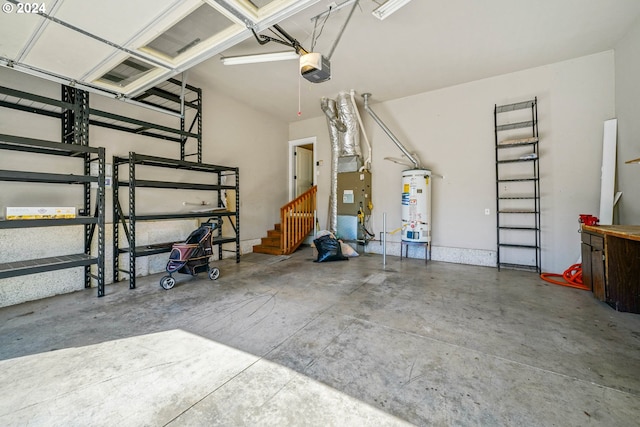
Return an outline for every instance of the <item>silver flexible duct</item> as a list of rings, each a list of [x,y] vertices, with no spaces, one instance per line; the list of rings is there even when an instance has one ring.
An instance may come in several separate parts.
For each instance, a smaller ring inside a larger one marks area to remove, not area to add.
[[[406,149],[390,130],[382,121],[371,109],[368,103],[368,99],[371,95],[370,93],[366,93],[362,95],[364,99],[364,108],[389,137],[394,143],[402,152],[413,164],[415,169],[421,169],[420,161]]]
[[[339,135],[340,149],[340,156],[356,156],[361,157],[360,138],[359,126],[357,120],[357,115],[352,102],[351,103],[350,95],[346,92],[340,92],[336,99],[336,103],[337,113],[339,121],[345,125],[346,129]]]
[[[329,221],[328,230],[335,235],[337,234],[337,212],[338,208],[337,197],[337,186],[338,160],[340,155],[339,130],[337,123],[341,123],[337,118],[336,104],[335,100],[323,97],[321,100],[321,107],[327,118],[328,127],[332,153],[331,160],[331,181],[329,207]]]
[[[332,126],[336,127],[337,130],[341,132],[346,132],[347,128],[345,124],[339,121],[336,111],[335,105],[335,101],[323,97],[321,100],[321,108],[327,118],[329,122],[330,127]],[[333,108],[329,108],[328,101],[332,101],[333,105]]]

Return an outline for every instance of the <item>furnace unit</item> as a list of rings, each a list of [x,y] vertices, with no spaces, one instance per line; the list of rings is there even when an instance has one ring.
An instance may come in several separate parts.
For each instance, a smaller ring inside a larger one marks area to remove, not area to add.
[[[364,244],[367,239],[365,228],[365,220],[370,216],[372,207],[371,198],[371,173],[368,171],[354,171],[352,172],[343,172],[338,174],[338,184],[337,231],[340,238],[347,241],[351,241]]]

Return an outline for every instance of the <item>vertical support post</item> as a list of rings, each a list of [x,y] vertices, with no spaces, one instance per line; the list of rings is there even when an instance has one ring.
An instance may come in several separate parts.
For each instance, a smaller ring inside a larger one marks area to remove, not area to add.
[[[135,179],[135,153],[130,151],[129,156],[129,232],[129,288],[134,290],[136,286],[135,282],[136,278],[136,251],[135,244],[136,246],[135,231],[135,188],[136,184]]]
[[[534,193],[535,201],[535,217],[536,237],[535,241],[536,249],[536,265],[538,274],[542,272],[541,263],[541,205],[540,201],[541,197],[540,190],[540,184],[539,161],[540,156],[539,147],[539,141],[536,141],[534,145],[534,151],[536,155],[536,159],[534,162],[534,176],[536,177]],[[537,139],[539,136],[538,122],[537,105],[537,95],[534,99],[532,109],[532,118],[534,123],[533,136]]]
[[[185,100],[186,78],[186,72],[183,72],[181,77],[180,104],[180,128],[183,133],[185,130]],[[180,160],[185,161],[185,147],[188,137],[184,135],[181,135],[180,152]]]
[[[75,90],[69,86],[61,85],[61,101],[74,104],[74,108],[68,108],[63,111],[61,115],[61,137],[60,141],[63,143],[73,144],[74,140],[75,94]]]
[[[98,177],[97,200],[96,199],[98,214],[98,257],[97,270],[98,292],[98,297],[101,297],[105,295],[105,291],[104,287],[105,283],[105,149],[100,146],[98,154]]]
[[[383,213],[383,238],[382,242],[383,246],[383,268],[386,267],[386,238],[387,234],[386,223],[386,213],[387,212]]]
[[[180,160],[184,161],[186,156],[185,151],[185,147],[187,140],[187,136],[183,135],[181,135],[180,140],[181,138],[180,145]],[[183,113],[180,117],[180,129],[183,133],[185,130],[185,120],[184,111]]]
[[[74,144],[84,146],[89,146],[89,96],[87,92],[69,86],[61,85],[61,101],[72,104],[72,108],[65,109],[61,116],[61,142],[69,144]],[[91,214],[91,183],[86,181],[83,185],[84,198],[82,211],[79,215],[88,216]],[[84,253],[91,257],[91,241],[93,228],[92,224],[85,224],[84,229]],[[88,177],[91,172],[91,157],[90,153],[84,153],[83,156],[84,163],[83,174]],[[88,265],[84,267],[84,288],[91,288],[91,266]]]
[[[113,221],[113,265],[113,283],[120,281],[119,256],[119,230],[121,218],[121,213],[119,207],[119,159],[114,155],[112,162],[112,189]]]
[[[494,104],[494,122],[495,150],[495,168],[496,190],[496,260],[496,266],[500,272],[501,261],[500,248],[500,193],[499,174],[498,161],[499,157],[498,150],[498,134],[497,111],[497,104]]]
[[[91,216],[91,208],[90,204],[91,198],[91,183],[86,181],[83,185],[84,198],[83,209],[80,215],[85,216]],[[91,257],[91,248],[92,226],[91,224],[84,224],[84,254]],[[91,288],[91,265],[84,266],[84,288]],[[91,159],[90,153],[86,153],[83,155],[84,159],[84,176],[90,176],[90,167]]]
[[[69,88],[73,91],[74,106],[73,135],[73,143],[82,146],[89,146],[88,104],[88,93],[81,90]],[[83,186],[84,194],[84,212],[82,215],[90,216],[91,212],[91,182],[85,182]],[[90,224],[84,225],[85,237],[85,254],[91,255],[91,248],[92,228]],[[90,153],[85,153],[84,174],[88,177],[91,173],[91,162]],[[91,266],[85,266],[85,288],[91,288]],[[99,198],[99,194],[96,194],[96,198]]]
[[[198,108],[197,109],[197,133],[198,137],[197,146],[197,158],[198,163],[202,163],[202,89],[198,88],[196,93],[198,94],[197,101]]]
[[[236,226],[235,247],[236,245],[236,263],[240,263],[240,194],[239,185],[240,187],[239,180],[239,168],[235,168],[235,199],[236,204],[235,208]]]
[[[217,234],[220,238],[223,233],[224,218],[220,215],[217,219]],[[222,195],[224,190],[218,188],[217,195],[217,206],[226,206],[226,202],[224,205],[223,202]],[[215,183],[219,186],[223,185],[222,184],[222,173],[219,169],[216,173],[217,182]],[[222,254],[223,250],[221,244],[218,244],[218,260],[222,260]],[[230,217],[228,221],[231,221]]]
[[[77,139],[77,144],[84,146],[89,146],[89,93],[79,89],[75,89],[75,94],[77,109],[77,113],[75,121],[77,129],[76,131]]]

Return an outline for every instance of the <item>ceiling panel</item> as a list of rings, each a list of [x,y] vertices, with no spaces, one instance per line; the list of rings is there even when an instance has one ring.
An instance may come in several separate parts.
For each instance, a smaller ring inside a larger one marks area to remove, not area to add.
[[[123,45],[140,32],[144,30],[173,8],[183,2],[179,0],[118,0],[98,1],[76,0],[63,0],[59,8],[52,16],[90,33],[119,45]]]
[[[44,19],[32,14],[26,14],[19,16],[4,13],[0,15],[0,26],[3,34],[10,34],[10,36],[4,36],[0,37],[0,56],[13,60],[17,60],[20,53],[28,44],[32,36],[40,25],[44,24]]]
[[[78,80],[99,61],[113,53],[116,49],[110,46],[83,35],[65,27],[50,23],[46,27],[29,52],[21,62],[30,66],[42,69],[63,76]]]
[[[311,1],[307,0],[302,1],[300,0],[240,0],[234,3],[233,7],[236,8],[246,14],[253,17],[254,21],[259,21],[269,16],[274,15],[298,6],[302,6],[306,7],[310,4],[318,2],[315,0]],[[224,0],[209,0],[219,3],[231,3]]]
[[[153,40],[145,46],[147,50],[162,54],[173,59],[186,52],[200,43],[207,40],[237,24],[224,15],[207,4],[203,4],[195,10]]]
[[[140,45],[140,50],[161,60],[176,68],[182,63],[189,60],[205,51],[212,49],[237,35],[246,31],[245,27],[239,20],[222,8],[214,7],[207,3],[196,2],[194,6],[180,17],[172,15],[172,19],[163,24],[159,24],[154,27],[154,31],[143,34],[141,38],[134,43],[135,47]]]
[[[132,83],[144,77],[159,68],[136,58],[128,57],[127,58],[101,76],[97,81],[106,84],[117,86],[121,88],[125,88]]]
[[[257,8],[262,8],[273,2],[273,0],[250,0],[250,4],[251,3]]]
[[[146,61],[142,58],[133,56],[121,51],[117,51],[105,61],[101,62],[100,67],[94,69],[88,74],[83,76],[83,81],[106,90],[119,93],[129,93],[138,89],[147,84],[148,81],[160,79],[162,81],[172,75],[172,70],[168,68]]]

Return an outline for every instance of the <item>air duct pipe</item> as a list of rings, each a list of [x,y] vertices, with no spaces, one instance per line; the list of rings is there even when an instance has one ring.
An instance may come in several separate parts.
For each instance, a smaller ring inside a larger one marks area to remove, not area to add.
[[[345,124],[339,120],[336,111],[336,105],[335,101],[324,97],[321,100],[321,108],[328,120],[329,124],[330,133],[331,135],[331,128],[334,127],[341,132],[346,132],[347,128]],[[330,106],[329,104],[333,104]]]
[[[338,160],[340,155],[340,149],[339,138],[340,140],[339,129],[342,127],[346,132],[346,126],[338,120],[335,100],[323,97],[321,100],[321,108],[327,118],[330,142],[331,142],[331,181],[329,205],[329,213],[328,230],[334,234],[337,234],[337,210],[338,212],[337,189]]]
[[[357,109],[352,101],[349,93],[344,91],[339,93],[335,100],[322,97],[321,102],[321,108],[327,119],[332,152],[331,173],[331,181],[328,228],[334,234],[338,235],[338,180],[339,172],[345,172],[350,166],[357,166],[353,171],[357,171],[362,160],[360,144],[360,132]]]
[[[366,133],[361,117],[358,110],[357,104],[355,100],[355,91],[352,89],[350,92],[351,103],[352,102],[355,113],[367,147],[367,157],[364,161],[364,165],[360,169],[360,171],[365,170],[371,170],[371,165],[372,153],[371,146]]]
[[[421,169],[420,161],[406,149],[390,130],[382,121],[371,109],[369,106],[368,100],[371,95],[370,93],[366,93],[362,95],[364,99],[364,106],[365,110],[369,113],[374,120],[383,130],[408,159],[413,163],[415,169]]]
[[[341,132],[339,136],[340,148],[340,156],[354,156],[361,157],[361,150],[359,140],[359,126],[357,121],[357,117],[355,109],[351,101],[348,93],[344,92],[340,92],[336,99],[336,103],[337,115],[340,122],[344,124],[345,130]]]

